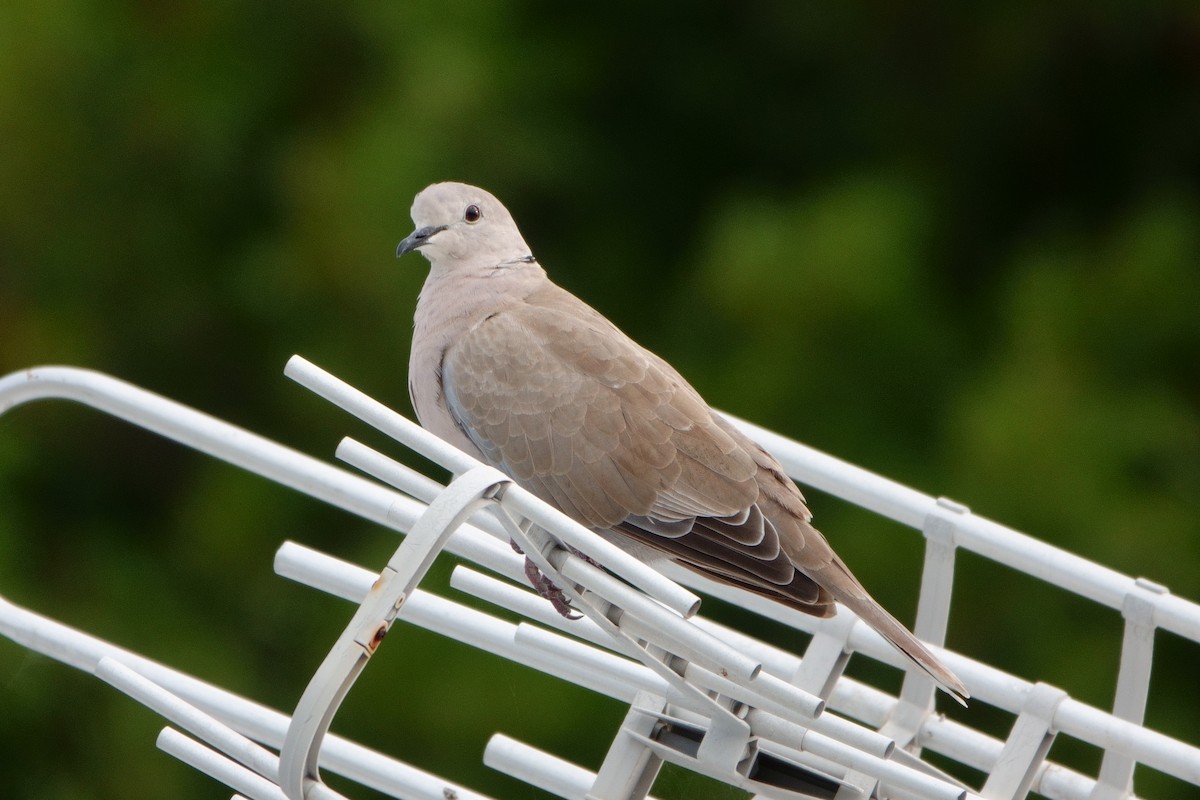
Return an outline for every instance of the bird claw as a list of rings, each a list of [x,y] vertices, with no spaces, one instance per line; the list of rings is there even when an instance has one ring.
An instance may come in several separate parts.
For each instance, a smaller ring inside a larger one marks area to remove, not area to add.
[[[548,600],[557,612],[566,619],[573,620],[581,619],[583,615],[572,608],[569,601],[561,589],[542,573],[535,563],[526,556],[524,570],[527,579],[540,596]],[[519,554],[524,554],[516,542],[510,540],[510,545]]]
[[[540,571],[534,562],[527,557],[525,561],[525,575],[539,595],[549,601],[554,608],[560,615],[569,620],[577,620],[584,616],[574,610],[562,590]]]

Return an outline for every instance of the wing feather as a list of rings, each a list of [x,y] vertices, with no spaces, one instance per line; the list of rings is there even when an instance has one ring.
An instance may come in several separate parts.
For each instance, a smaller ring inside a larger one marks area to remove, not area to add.
[[[819,562],[819,546],[806,554],[802,542],[781,546],[780,532],[761,502],[767,501],[773,512],[794,514],[797,522],[808,522],[808,512],[798,492],[774,492],[763,498],[761,482],[787,481],[772,459],[708,407],[691,386],[660,358],[639,347],[592,309],[552,285],[480,321],[456,341],[443,359],[443,394],[451,417],[487,458],[539,496],[594,530],[616,529],[657,548],[683,564],[816,613],[825,613],[829,598],[792,563],[797,554]]]

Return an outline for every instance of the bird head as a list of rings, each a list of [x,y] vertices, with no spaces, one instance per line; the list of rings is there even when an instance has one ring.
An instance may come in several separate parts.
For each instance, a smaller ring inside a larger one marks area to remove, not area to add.
[[[525,242],[507,209],[487,191],[463,183],[445,182],[431,185],[417,195],[410,211],[416,229],[397,246],[397,257],[417,249],[428,259],[433,269],[489,268],[526,263],[533,260],[529,246]]]

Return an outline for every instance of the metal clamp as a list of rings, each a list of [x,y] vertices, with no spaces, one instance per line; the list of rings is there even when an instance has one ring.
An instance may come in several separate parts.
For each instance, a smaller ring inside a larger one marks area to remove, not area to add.
[[[1048,684],[1038,683],[1031,689],[1006,741],[995,768],[989,776],[980,794],[990,800],[1022,800],[1028,794],[1038,770],[1042,765],[1057,734],[1054,719],[1059,706],[1068,696],[1066,692]]]
[[[292,716],[280,755],[279,785],[290,800],[304,800],[306,780],[320,781],[318,762],[321,744],[340,705],[368,661],[382,641],[403,604],[426,573],[449,536],[482,504],[496,497],[511,480],[492,467],[477,466],[453,481],[435,498],[396,551],[345,629],[311,679]]]

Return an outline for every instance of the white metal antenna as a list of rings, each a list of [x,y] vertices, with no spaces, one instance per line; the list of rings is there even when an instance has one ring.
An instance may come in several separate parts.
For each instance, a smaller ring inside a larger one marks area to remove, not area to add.
[[[350,601],[358,606],[290,714],[281,713],[0,599],[0,635],[100,678],[167,719],[158,747],[252,800],[335,800],[342,797],[321,780],[322,768],[394,797],[471,800],[486,796],[327,733],[335,713],[397,617],[610,697],[629,707],[596,774],[497,733],[482,754],[485,764],[562,797],[583,800],[637,800],[648,796],[663,763],[672,763],[768,798],[1020,799],[1032,793],[1056,800],[1107,800],[1133,797],[1132,775],[1138,763],[1200,787],[1200,748],[1143,726],[1157,628],[1200,642],[1200,606],[982,518],[954,501],[933,498],[746,423],[733,421],[774,453],[796,479],[923,532],[927,545],[915,631],[963,678],[977,702],[1014,714],[1012,732],[1002,741],[936,713],[933,682],[845,609],[832,619],[816,619],[680,569],[657,572],[410,421],[297,356],[285,368],[286,375],[451,472],[444,486],[349,438],[340,443],[337,457],[388,485],[361,477],[109,376],[70,367],[34,368],[0,378],[0,414],[21,403],[52,397],[79,401],[407,535],[383,569],[366,569],[287,541],[277,550],[277,573]],[[1085,705],[1054,686],[1027,682],[944,648],[957,548],[967,549],[1121,612],[1126,620],[1113,710]],[[693,587],[813,634],[803,658],[700,617]],[[456,567],[451,586],[527,618],[516,624],[424,591],[419,585],[438,553],[448,551],[480,567]],[[587,618],[569,622],[528,589],[512,540]],[[853,652],[906,671],[897,697],[842,675]],[[1105,754],[1096,775],[1086,775],[1046,760],[1058,734],[1090,743]],[[987,775],[982,786],[970,787],[919,758],[925,748]]]

